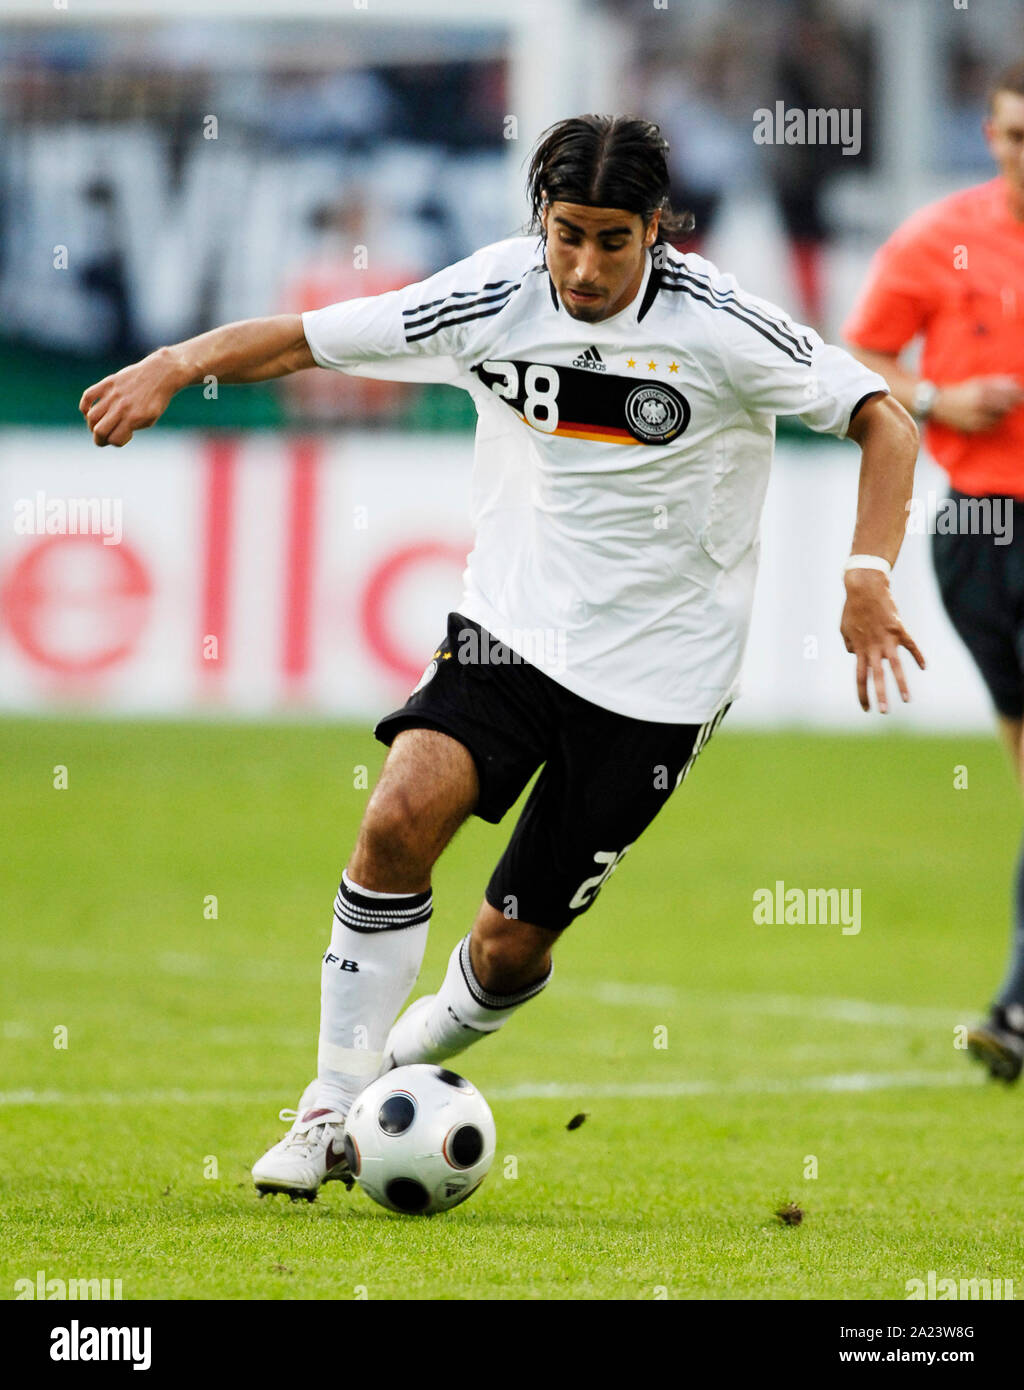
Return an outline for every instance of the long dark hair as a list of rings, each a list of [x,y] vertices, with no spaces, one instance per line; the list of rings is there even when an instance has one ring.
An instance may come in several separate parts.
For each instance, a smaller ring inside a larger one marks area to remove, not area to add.
[[[656,210],[662,210],[657,240],[671,242],[684,239],[695,229],[692,212],[674,213],[671,208],[667,158],[669,147],[656,124],[636,117],[589,114],[560,121],[543,132],[533,152],[526,185],[531,204],[530,231],[542,231],[541,212],[545,202],[561,201],[596,207],[618,208],[640,215],[646,225]]]

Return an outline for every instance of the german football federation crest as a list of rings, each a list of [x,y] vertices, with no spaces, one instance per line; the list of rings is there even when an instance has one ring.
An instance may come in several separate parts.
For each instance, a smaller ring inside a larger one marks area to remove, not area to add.
[[[419,680],[409,695],[413,695],[426,686],[437,672],[438,666],[438,661],[434,658],[426,667]]]
[[[667,443],[681,433],[689,422],[690,410],[686,399],[675,390],[659,385],[637,385],[628,395],[625,402],[625,415],[631,433],[644,443],[657,445]]]

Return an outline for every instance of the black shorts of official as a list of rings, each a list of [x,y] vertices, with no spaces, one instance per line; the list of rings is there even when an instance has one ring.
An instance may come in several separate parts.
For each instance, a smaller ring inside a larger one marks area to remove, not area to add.
[[[571,692],[514,653],[476,623],[450,613],[447,634],[430,664],[427,678],[400,709],[380,720],[374,735],[388,746],[402,730],[418,727],[438,729],[465,745],[474,760],[481,785],[475,815],[497,824],[522,793],[533,774],[543,766],[504,853],[486,888],[487,903],[508,917],[558,931],[593,905],[603,884],[688,771],[729,707],[725,706],[707,723],[680,725],[639,720],[608,711]]]
[[[1006,502],[1006,536],[962,530],[952,534],[933,534],[932,541],[934,566],[941,597],[951,622],[970,652],[988,688],[998,713],[1012,719],[1024,716],[1024,502],[998,498],[999,503]],[[950,492],[959,518],[962,493]]]

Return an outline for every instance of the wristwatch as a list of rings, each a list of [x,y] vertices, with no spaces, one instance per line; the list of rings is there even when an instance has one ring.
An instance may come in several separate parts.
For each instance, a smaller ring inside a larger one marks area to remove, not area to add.
[[[913,405],[913,415],[920,420],[926,420],[932,411],[940,388],[932,381],[925,379],[920,379],[914,389],[912,401]]]

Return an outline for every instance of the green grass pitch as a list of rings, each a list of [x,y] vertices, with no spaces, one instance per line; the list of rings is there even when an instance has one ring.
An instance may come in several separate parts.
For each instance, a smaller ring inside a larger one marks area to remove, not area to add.
[[[5,772],[0,1109],[0,1295],[13,1299],[19,1278],[121,1278],[124,1298],[325,1299],[901,1299],[914,1277],[1024,1279],[1019,1238],[1022,1091],[985,1081],[955,1045],[955,1029],[982,1011],[1001,977],[1019,815],[1011,777],[994,738],[829,737],[722,731],[671,803],[558,947],[554,983],[501,1032],[456,1062],[490,1099],[499,1131],[495,1164],[483,1188],[463,1207],[431,1220],[394,1216],[334,1183],[311,1205],[255,1197],[248,1174],[314,1070],[319,972],[338,877],[368,795],[354,770],[366,763],[371,786],[383,753],[365,727],[2,721],[0,757]],[[468,824],[438,865],[430,946],[416,993],[435,989],[454,941],[467,928],[512,822]],[[753,892],[775,885],[861,889],[861,928],[753,924]],[[784,1227],[772,1214],[786,1201],[802,1207],[803,1223]],[[68,767],[68,788],[53,787],[56,766]]]

